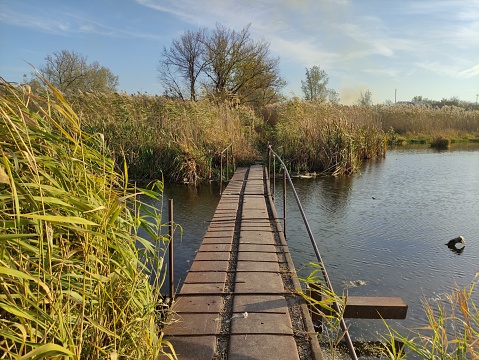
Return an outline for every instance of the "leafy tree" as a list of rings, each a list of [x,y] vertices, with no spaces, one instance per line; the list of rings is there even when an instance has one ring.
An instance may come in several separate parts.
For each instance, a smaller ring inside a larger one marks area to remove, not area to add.
[[[306,68],[306,80],[301,82],[301,88],[304,94],[306,100],[317,101],[325,101],[328,95],[328,91],[326,86],[329,82],[329,78],[327,74],[324,70],[320,70],[320,66],[314,66],[310,69]]]
[[[453,96],[448,99],[446,98],[441,99],[440,103],[444,105],[453,106],[460,106],[461,101],[460,100],[457,96]]]
[[[436,102],[437,101],[432,100],[422,96],[414,96],[411,101],[415,103],[421,103],[432,104]]]
[[[328,101],[332,104],[338,104],[340,100],[339,94],[333,89],[328,89]]]
[[[313,66],[311,69],[306,68],[306,74],[305,72],[306,79],[301,81],[301,88],[303,92],[305,99],[311,101],[328,102],[335,104],[339,103],[339,94],[335,90],[327,88],[329,80],[327,73],[318,66]]]
[[[114,75],[109,69],[101,65],[96,61],[90,64],[87,61],[87,57],[74,51],[62,50],[59,52],[55,52],[45,58],[46,63],[39,67],[39,72],[51,83],[59,90],[65,92],[74,90],[91,91],[97,91],[106,92],[115,91],[118,84],[118,76]],[[32,84],[36,84],[35,81],[36,75],[33,73],[34,77],[31,81]]]
[[[357,104],[360,105],[365,106],[369,106],[373,104],[372,98],[372,94],[370,90],[368,89],[364,94],[361,90],[360,95],[360,96],[357,101]]]
[[[268,103],[277,101],[280,95],[280,91],[285,84],[279,75],[279,59],[270,57],[269,44],[265,41],[255,41],[251,39],[248,25],[239,32],[217,24],[214,30],[201,29],[196,32],[185,32],[179,40],[173,40],[172,45],[169,49],[164,49],[158,66],[159,80],[167,94],[183,99],[198,100],[198,86],[201,86],[208,96],[218,99],[226,99],[248,104],[258,108]]]

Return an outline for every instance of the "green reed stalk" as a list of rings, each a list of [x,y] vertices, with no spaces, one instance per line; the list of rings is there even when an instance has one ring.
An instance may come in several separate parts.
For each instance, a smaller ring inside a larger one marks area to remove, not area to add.
[[[473,299],[478,274],[470,286],[463,288],[457,288],[434,303],[424,300],[423,305],[428,321],[424,326],[417,330],[409,330],[409,334],[404,335],[397,330],[386,325],[389,331],[389,336],[386,340],[389,345],[399,342],[404,344],[405,353],[386,353],[390,359],[403,359],[409,354],[415,354],[427,359],[479,359],[479,311]]]
[[[167,241],[158,230],[161,226],[161,214],[137,199],[140,194],[157,198],[161,197],[162,183],[156,183],[156,190],[143,191],[128,189],[126,167],[122,178],[116,171],[102,134],[82,131],[79,117],[56,89],[50,86],[50,98],[46,99],[33,95],[28,87],[16,87],[1,80],[0,87],[0,231],[0,354],[2,359],[36,358],[107,359],[154,359],[167,351],[173,359],[174,353],[170,344],[163,340],[163,323],[168,314],[160,293],[163,253]],[[139,234],[143,230],[154,237],[148,239]],[[144,264],[157,264],[154,273]]]

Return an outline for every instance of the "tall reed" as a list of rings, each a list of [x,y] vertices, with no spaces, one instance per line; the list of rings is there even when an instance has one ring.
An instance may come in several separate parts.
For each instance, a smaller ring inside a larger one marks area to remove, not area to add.
[[[162,184],[157,182],[157,190],[132,192],[127,187],[127,168],[122,178],[116,171],[101,133],[87,133],[82,130],[79,117],[56,89],[50,86],[51,98],[46,99],[33,95],[28,87],[15,87],[1,79],[0,86],[0,252],[0,359],[51,358],[94,359],[155,359],[166,351],[171,353],[169,343],[163,340],[162,323],[167,314],[160,292],[163,257],[161,249],[165,248],[168,239],[160,235],[161,215],[138,200],[137,196],[141,193],[157,198],[161,196]],[[139,235],[140,227],[153,238],[147,239]],[[152,263],[157,271],[153,274],[149,269]]]
[[[254,160],[257,156],[255,133],[255,124],[258,120],[252,111],[244,107],[232,108],[227,104],[218,104],[205,100],[194,102],[177,101],[158,96],[117,94],[77,93],[69,95],[69,100],[80,116],[80,120],[87,131],[104,133],[107,144],[114,152],[118,164],[126,160],[134,177],[138,179],[158,178],[163,174],[169,181],[194,183],[215,177],[216,168],[219,168],[221,151],[232,143],[236,158],[240,161],[248,162]]]
[[[273,126],[273,142],[276,148],[283,147],[283,158],[288,159],[292,170],[301,171],[317,171],[337,175],[355,172],[363,159],[373,158],[379,156],[384,156],[386,151],[386,137],[375,114],[362,107],[357,106],[351,107],[293,100],[279,106]]]
[[[421,138],[429,141],[440,136],[444,136],[467,140],[479,138],[479,110],[467,110],[463,108],[452,106],[445,106],[441,108],[437,108],[428,106],[418,106],[403,104],[392,106],[375,106],[370,109],[376,113],[382,125],[382,129],[387,132],[392,131],[394,133],[413,139]]]

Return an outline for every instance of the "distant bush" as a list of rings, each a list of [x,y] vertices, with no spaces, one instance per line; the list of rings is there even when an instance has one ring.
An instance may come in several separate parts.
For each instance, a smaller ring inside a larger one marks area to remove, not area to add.
[[[447,149],[450,147],[451,141],[451,140],[445,137],[441,136],[437,136],[437,137],[433,139],[430,145],[431,145],[431,147],[439,149]]]

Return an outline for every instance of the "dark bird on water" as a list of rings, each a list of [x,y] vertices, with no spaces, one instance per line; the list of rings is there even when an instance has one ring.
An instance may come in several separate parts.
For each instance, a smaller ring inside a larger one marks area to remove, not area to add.
[[[463,236],[459,236],[459,237],[452,239],[447,243],[446,244],[447,246],[451,248],[452,247],[456,248],[456,244],[460,243],[465,244],[465,240]]]

